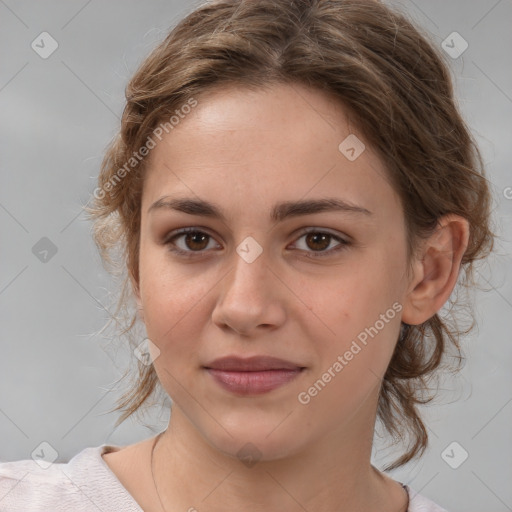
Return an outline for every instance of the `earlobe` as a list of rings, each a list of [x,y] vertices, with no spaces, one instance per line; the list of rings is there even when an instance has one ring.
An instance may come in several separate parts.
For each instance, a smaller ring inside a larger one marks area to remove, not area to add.
[[[412,325],[421,324],[433,316],[447,301],[455,286],[459,274],[462,258],[467,248],[469,237],[469,222],[461,216],[450,214],[440,218],[436,231],[424,242],[420,256],[414,263],[414,275],[404,303],[402,322]]]

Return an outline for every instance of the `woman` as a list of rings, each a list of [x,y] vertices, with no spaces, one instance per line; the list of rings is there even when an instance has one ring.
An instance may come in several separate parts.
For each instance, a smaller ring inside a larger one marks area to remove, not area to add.
[[[375,0],[341,1],[238,0],[205,3],[180,22],[142,64],[128,86],[121,130],[105,156],[91,213],[96,241],[106,262],[112,250],[123,247],[127,277],[120,307],[133,297],[149,338],[136,348],[140,372],[138,384],[120,400],[121,421],[140,409],[159,385],[173,401],[168,428],[155,437],[124,447],[105,445],[83,450],[68,463],[38,470],[30,460],[0,465],[0,489],[10,489],[0,506],[8,510],[197,511],[237,510],[437,512],[445,509],[373,467],[370,458],[377,417],[394,437],[409,438],[408,449],[386,471],[422,455],[429,438],[416,406],[429,400],[424,391],[451,344],[457,349],[457,330],[438,314],[461,277],[470,277],[474,261],[487,255],[493,245],[489,222],[489,192],[477,149],[455,105],[449,73],[434,47],[402,16]]]

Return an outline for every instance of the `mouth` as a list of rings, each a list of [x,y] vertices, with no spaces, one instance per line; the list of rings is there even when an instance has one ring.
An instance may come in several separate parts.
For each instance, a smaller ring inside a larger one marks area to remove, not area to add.
[[[229,392],[240,395],[256,395],[269,392],[285,385],[293,380],[304,371],[306,368],[292,362],[267,356],[256,356],[248,358],[242,358],[234,356],[230,356],[215,360],[203,367],[218,385]]]

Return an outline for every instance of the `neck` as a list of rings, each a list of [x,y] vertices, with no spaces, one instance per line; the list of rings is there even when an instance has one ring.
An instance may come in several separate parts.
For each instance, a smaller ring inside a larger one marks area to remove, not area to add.
[[[245,463],[212,447],[200,434],[178,407],[173,407],[168,429],[161,435],[154,453],[153,467],[159,496],[165,511],[176,510],[219,512],[244,511],[258,511],[278,508],[292,512],[304,512],[304,510],[405,512],[407,507],[407,497],[398,483],[383,475],[370,464],[373,425],[363,436],[360,429],[353,437],[344,432],[332,432],[325,436],[313,446],[308,447],[299,453],[276,460],[256,460]],[[363,425],[351,425],[356,429]],[[345,444],[339,439],[346,439]]]

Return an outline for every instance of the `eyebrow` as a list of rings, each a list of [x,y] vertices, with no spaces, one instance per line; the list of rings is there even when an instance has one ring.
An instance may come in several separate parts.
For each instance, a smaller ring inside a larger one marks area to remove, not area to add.
[[[323,198],[325,199],[291,201],[287,201],[275,204],[271,211],[270,219],[276,223],[287,218],[295,217],[323,212],[334,211],[343,212],[351,214],[361,214],[369,216],[374,214],[365,208],[337,198]],[[202,216],[219,219],[226,223],[226,218],[219,207],[213,203],[204,200],[192,198],[172,198],[168,196],[164,196],[153,203],[148,209],[148,213],[160,209],[169,209],[193,215]]]

